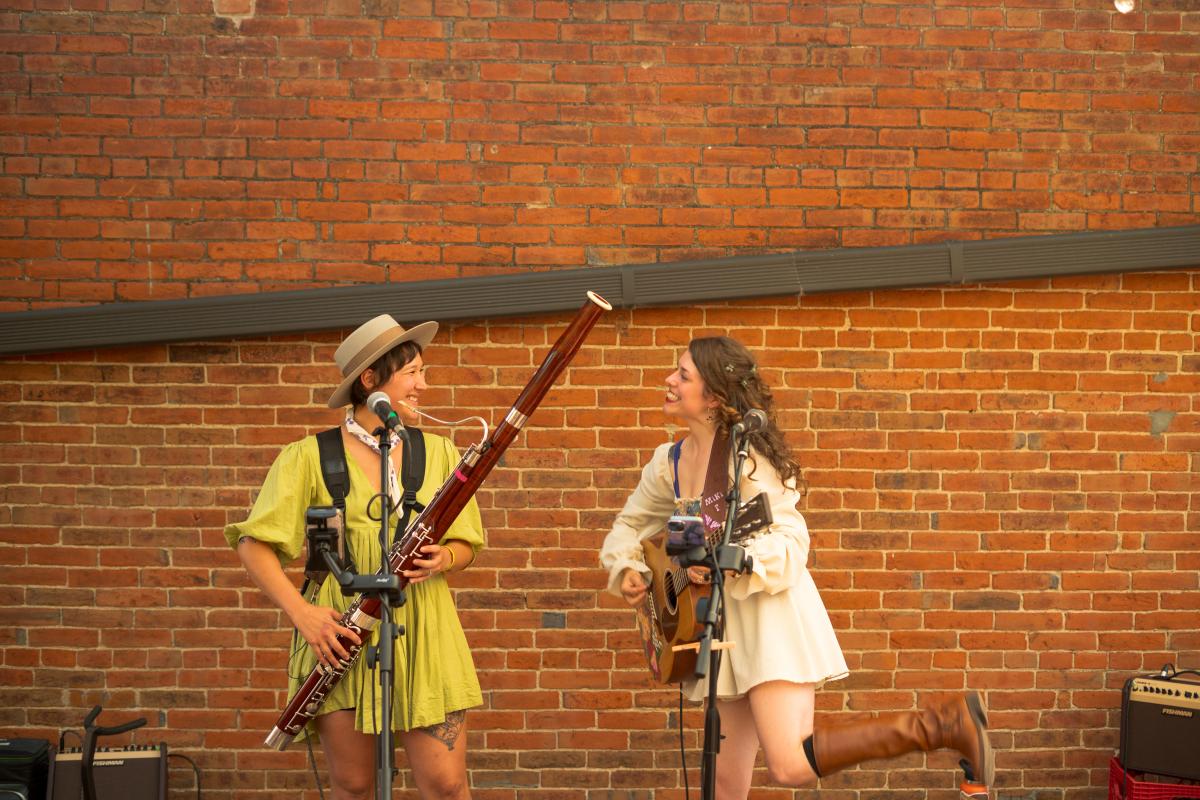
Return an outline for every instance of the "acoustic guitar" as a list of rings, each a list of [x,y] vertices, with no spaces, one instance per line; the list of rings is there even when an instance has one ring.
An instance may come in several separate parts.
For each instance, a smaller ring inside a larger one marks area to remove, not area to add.
[[[718,529],[704,534],[702,526],[689,526],[682,530],[666,529],[642,541],[644,560],[651,572],[649,589],[642,603],[635,608],[638,628],[648,666],[655,680],[661,683],[676,683],[693,675],[698,651],[697,643],[704,630],[703,623],[712,594],[712,584],[692,584],[678,556],[669,552],[681,547],[718,544],[724,530]],[[765,492],[760,494],[738,508],[731,540],[734,544],[770,525],[773,520]]]

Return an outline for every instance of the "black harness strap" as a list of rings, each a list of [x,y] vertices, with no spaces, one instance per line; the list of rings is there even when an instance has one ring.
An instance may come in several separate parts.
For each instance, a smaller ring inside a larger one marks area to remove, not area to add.
[[[406,531],[414,510],[418,516],[425,506],[416,500],[416,494],[424,481],[426,455],[424,438],[421,430],[413,427],[405,427],[409,435],[407,444],[403,449],[401,471],[402,495],[399,518],[396,530],[397,537]]]
[[[426,507],[416,500],[416,494],[424,481],[426,454],[424,437],[421,430],[413,427],[406,427],[408,442],[402,452],[401,474],[402,494],[398,517],[393,541],[404,533],[414,512],[418,514]],[[343,520],[346,520],[346,497],[351,489],[345,450],[340,426],[317,433],[317,439],[323,480],[335,506],[342,512]]]
[[[350,482],[343,440],[340,427],[335,427],[318,433],[316,437],[319,450],[319,457],[323,479],[335,507],[341,511],[344,519],[346,510],[346,500],[350,487]]]

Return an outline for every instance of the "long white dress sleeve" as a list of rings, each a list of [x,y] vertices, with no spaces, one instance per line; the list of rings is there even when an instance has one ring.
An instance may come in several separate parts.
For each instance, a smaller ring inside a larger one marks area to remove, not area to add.
[[[802,495],[794,488],[783,484],[775,470],[761,454],[753,465],[748,462],[739,486],[743,503],[764,492],[768,498],[773,521],[768,529],[755,535],[743,545],[753,560],[752,572],[729,581],[726,593],[730,599],[744,599],[757,592],[775,594],[795,586],[806,572],[810,541],[806,522],[797,507]]]
[[[645,576],[650,575],[642,556],[642,541],[660,531],[676,507],[668,457],[670,443],[664,443],[655,450],[653,456],[643,469],[639,483],[614,521],[611,529],[604,541],[600,554],[600,563],[609,573],[607,590],[618,596],[621,575],[626,568],[636,569]]]

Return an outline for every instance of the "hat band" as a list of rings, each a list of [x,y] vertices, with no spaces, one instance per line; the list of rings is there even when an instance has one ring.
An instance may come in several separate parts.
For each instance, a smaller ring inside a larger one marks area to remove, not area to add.
[[[374,359],[370,356],[376,353],[388,340],[397,337],[396,328],[391,328],[378,336],[365,345],[343,371],[344,378],[356,375],[366,369]],[[402,329],[399,335],[403,335]]]

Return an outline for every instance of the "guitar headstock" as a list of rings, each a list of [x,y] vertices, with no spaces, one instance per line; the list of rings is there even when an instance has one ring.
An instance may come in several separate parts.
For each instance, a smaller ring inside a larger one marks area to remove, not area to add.
[[[732,537],[735,540],[746,538],[755,533],[767,527],[774,521],[766,493],[760,493],[739,507],[735,519]]]

